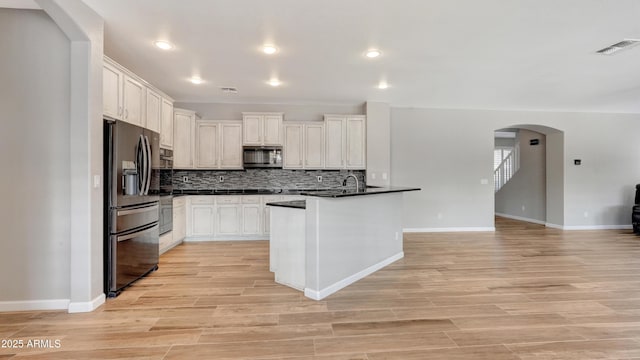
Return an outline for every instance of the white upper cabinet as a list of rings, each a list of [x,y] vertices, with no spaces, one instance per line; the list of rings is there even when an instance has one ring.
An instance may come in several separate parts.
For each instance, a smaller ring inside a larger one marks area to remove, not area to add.
[[[103,64],[103,115],[110,118],[121,120],[140,126],[161,134],[160,139],[160,147],[171,149],[173,144],[173,100],[133,73],[111,59],[105,56]]]
[[[263,145],[282,145],[283,143],[282,135],[283,119],[283,114],[277,114],[275,115],[265,115],[263,124]]]
[[[196,122],[195,135],[195,167],[203,169],[243,169],[242,152],[242,123],[235,121],[219,121],[201,120]]]
[[[284,127],[283,168],[296,169],[323,169],[325,156],[324,123],[314,122],[285,122]]]
[[[161,95],[147,87],[146,92],[146,128],[155,132],[160,133],[161,129],[162,103],[162,99]]]
[[[363,115],[325,115],[325,168],[330,169],[366,169],[366,117]]]
[[[194,135],[196,116],[195,112],[181,109],[174,109],[174,168],[179,169],[189,169],[194,168]]]
[[[219,145],[219,139],[218,124],[206,121],[198,121],[195,128],[196,148],[196,168],[217,168],[219,155],[218,151]]]
[[[304,155],[303,140],[303,133],[304,125],[300,123],[288,123],[284,125],[284,135],[283,158],[283,168],[295,169],[298,168],[303,168],[303,159]]]
[[[262,136],[263,116],[257,115],[243,115],[243,145],[262,145]]]
[[[240,122],[232,123],[221,122],[219,127],[220,137],[220,156],[219,167],[222,169],[242,169],[243,166],[242,134],[242,125]]]
[[[282,127],[283,115],[282,113],[243,113],[243,145],[257,146],[268,145],[282,145],[283,143]]]
[[[139,81],[125,74],[124,78],[123,103],[124,115],[123,120],[129,123],[140,126],[145,126],[144,116],[145,100],[145,95],[146,89]]]
[[[321,169],[325,167],[325,125],[322,123],[319,124],[315,123],[310,124],[305,124],[304,129],[304,164],[305,168],[316,169]]]
[[[173,103],[169,100],[162,98],[161,115],[160,143],[161,147],[169,149],[173,149],[174,123],[174,112]]]
[[[103,115],[116,119],[122,119],[122,95],[123,79],[124,75],[122,71],[109,63],[105,62],[103,65]]]
[[[351,169],[366,169],[366,122],[364,116],[348,116],[346,120],[346,168]]]
[[[325,116],[325,140],[326,144],[325,163],[325,167],[329,169],[339,169],[344,168],[345,164],[344,155],[346,138],[345,122],[343,117],[329,116]]]

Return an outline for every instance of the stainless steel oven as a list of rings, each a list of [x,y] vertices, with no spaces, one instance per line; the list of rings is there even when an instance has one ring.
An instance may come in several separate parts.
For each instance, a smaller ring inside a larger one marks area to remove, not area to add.
[[[173,216],[172,211],[173,206],[172,201],[173,197],[171,194],[166,196],[161,196],[159,202],[159,234],[162,235],[172,231],[172,220]]]
[[[159,234],[162,235],[172,231],[172,202],[173,194],[172,196],[173,188],[172,182],[173,172],[173,151],[168,149],[160,148],[160,183],[159,185],[160,189],[159,196],[160,194],[159,205]]]

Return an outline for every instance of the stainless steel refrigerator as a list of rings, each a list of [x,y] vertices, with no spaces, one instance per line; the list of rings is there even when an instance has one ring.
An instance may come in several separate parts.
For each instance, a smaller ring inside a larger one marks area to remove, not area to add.
[[[105,120],[104,124],[105,208],[105,244],[104,248],[105,262],[105,292],[108,297],[115,297],[124,289],[137,280],[157,269],[159,257],[159,184],[160,180],[159,133],[117,120]]]

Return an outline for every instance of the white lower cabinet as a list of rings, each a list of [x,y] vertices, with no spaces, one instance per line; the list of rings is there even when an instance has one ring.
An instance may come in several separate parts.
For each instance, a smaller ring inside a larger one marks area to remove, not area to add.
[[[258,203],[257,205],[242,205],[242,235],[258,235],[262,233],[261,226],[261,207]]]
[[[216,235],[238,235],[242,232],[240,226],[241,220],[241,205],[240,196],[216,196],[216,203],[217,218],[216,225]]]
[[[186,237],[186,201],[186,197],[178,197],[173,199],[173,229],[172,231],[173,235],[171,247],[175,244],[183,241]]]
[[[214,236],[215,230],[215,200],[213,196],[191,196],[189,201],[188,222],[188,228],[187,235],[190,237],[209,238]]]
[[[269,240],[270,224],[270,207],[265,203],[280,201],[287,201],[305,199],[301,196],[291,195],[267,195],[263,196],[255,195],[227,195],[219,196],[201,195],[195,196],[181,197],[177,199],[189,199],[186,203],[186,212],[178,213],[179,209],[174,206],[174,234],[180,234],[177,216],[182,216],[187,240],[196,241],[225,240]],[[182,236],[181,241],[186,236]]]
[[[265,205],[268,204],[266,203],[281,201],[283,200],[283,196],[275,195],[271,195],[267,196],[263,196],[262,199],[263,211],[262,215],[263,229],[263,233],[268,236],[270,232],[270,206]]]
[[[242,235],[258,235],[262,234],[262,218],[262,211],[261,196],[242,196],[242,215],[241,213],[242,221]]]
[[[217,230],[216,234],[221,235],[239,235],[240,231],[240,209],[241,205],[233,205],[226,204],[222,205],[217,205]]]
[[[173,243],[173,231],[164,234],[160,236],[159,243],[159,254],[162,254],[167,251],[172,247]]]

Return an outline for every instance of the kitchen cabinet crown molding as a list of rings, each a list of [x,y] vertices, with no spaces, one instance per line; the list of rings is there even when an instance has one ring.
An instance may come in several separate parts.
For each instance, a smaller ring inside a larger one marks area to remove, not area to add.
[[[153,85],[122,65],[110,58],[106,55],[104,55],[103,61],[116,68],[122,72],[126,75],[136,80],[146,87],[149,88],[158,93],[164,98],[170,100],[171,102],[175,102],[175,100],[164,92]]]

